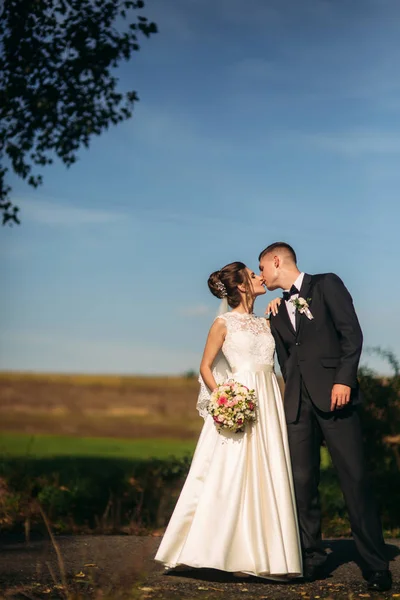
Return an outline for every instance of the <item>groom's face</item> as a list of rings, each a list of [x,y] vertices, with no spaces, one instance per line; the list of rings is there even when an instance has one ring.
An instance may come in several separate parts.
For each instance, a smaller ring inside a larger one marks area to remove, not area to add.
[[[261,276],[264,284],[270,291],[277,289],[279,287],[278,282],[279,270],[278,272],[279,261],[278,257],[271,253],[264,255],[260,261],[259,267]]]

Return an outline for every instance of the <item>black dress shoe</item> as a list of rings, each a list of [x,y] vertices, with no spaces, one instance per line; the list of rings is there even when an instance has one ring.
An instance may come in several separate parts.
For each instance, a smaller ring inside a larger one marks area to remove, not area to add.
[[[371,574],[369,578],[368,586],[368,590],[373,591],[377,591],[381,592],[390,590],[392,586],[392,578],[391,573],[388,569],[384,571],[376,571]]]
[[[305,564],[303,568],[303,578],[305,582],[311,582],[316,581],[321,579],[325,579],[324,565],[309,565]]]

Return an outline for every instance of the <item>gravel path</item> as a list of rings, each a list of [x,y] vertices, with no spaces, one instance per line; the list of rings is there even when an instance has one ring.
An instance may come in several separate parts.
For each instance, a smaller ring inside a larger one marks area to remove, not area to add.
[[[68,536],[56,538],[64,563],[68,588],[82,598],[100,597],[98,590],[102,590],[101,598],[113,600],[119,598],[185,600],[224,598],[235,600],[241,598],[264,600],[274,600],[300,598],[393,598],[400,598],[400,540],[387,540],[387,549],[395,584],[391,592],[384,594],[369,594],[366,590],[366,585],[355,562],[356,554],[352,540],[326,540],[325,544],[329,554],[329,575],[325,580],[308,584],[277,584],[254,578],[237,578],[225,573],[209,570],[189,570],[165,574],[163,568],[152,560],[161,539],[157,537],[121,536]],[[51,543],[46,540],[35,540],[28,544],[11,537],[0,541],[0,598],[63,598],[61,575],[56,553]]]

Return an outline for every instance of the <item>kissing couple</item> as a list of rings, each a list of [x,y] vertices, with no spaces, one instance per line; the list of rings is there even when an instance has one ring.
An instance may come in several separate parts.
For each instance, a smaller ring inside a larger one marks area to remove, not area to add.
[[[309,275],[299,270],[295,252],[289,244],[277,241],[264,249],[259,256],[259,275],[240,262],[232,262],[209,276],[208,285],[212,294],[221,299],[220,311],[209,332],[200,368],[200,391],[197,408],[205,420],[187,478],[155,558],[169,569],[179,566],[219,569],[239,575],[251,575],[277,581],[322,579],[327,556],[321,542],[321,514],[319,498],[320,446],[324,439],[337,473],[348,511],[354,540],[363,565],[368,590],[385,591],[392,588],[380,519],[368,481],[358,409],[361,399],[357,376],[363,337],[350,294],[340,278],[332,273]],[[254,391],[257,399],[257,420],[238,432],[223,430],[217,426],[208,408],[214,390],[226,381],[235,381]],[[283,289],[283,297],[272,301],[268,307],[270,318],[254,316],[254,299],[266,293],[265,286],[270,290]],[[274,371],[275,351],[285,383],[283,400]]]

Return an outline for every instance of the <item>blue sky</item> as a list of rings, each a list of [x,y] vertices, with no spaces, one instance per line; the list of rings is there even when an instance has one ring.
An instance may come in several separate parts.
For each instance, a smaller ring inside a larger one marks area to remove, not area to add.
[[[400,295],[400,279],[398,274],[400,158],[400,78],[398,68],[400,41],[400,6],[397,0],[301,0],[247,0],[246,4],[237,0],[148,0],[145,14],[157,22],[161,33],[143,42],[141,51],[119,69],[120,89],[137,89],[141,100],[132,119],[93,140],[89,151],[81,150],[78,163],[69,170],[59,163],[44,170],[44,185],[36,191],[13,178],[13,200],[21,206],[23,226],[0,229],[0,365],[2,369],[72,372],[128,373],[180,373],[198,366],[208,329],[218,305],[205,284],[210,272],[236,259],[256,269],[259,250],[275,240],[286,240],[296,248],[301,269],[311,273],[334,271],[343,278],[353,297],[365,335],[365,347],[380,345],[400,355],[398,299]],[[364,353],[363,362],[382,370],[382,364]],[[270,293],[258,301],[257,311],[262,314]]]

